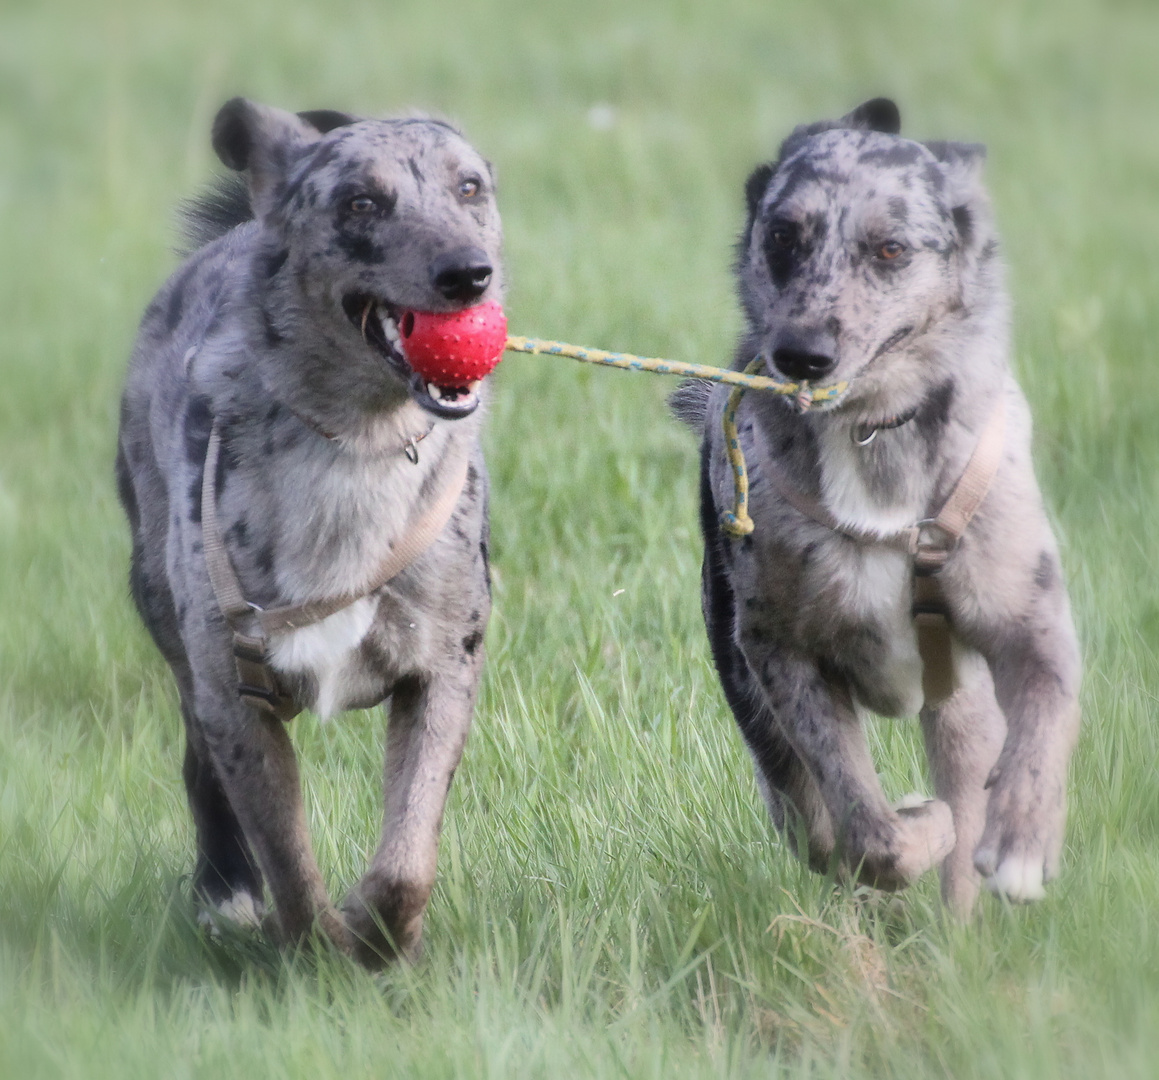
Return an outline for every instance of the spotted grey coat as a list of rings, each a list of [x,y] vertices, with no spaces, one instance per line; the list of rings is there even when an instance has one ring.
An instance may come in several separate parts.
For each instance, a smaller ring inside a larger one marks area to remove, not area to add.
[[[720,426],[727,390],[682,389],[676,411],[703,433],[704,616],[723,688],[755,762],[757,779],[776,822],[793,842],[803,836],[810,865],[824,869],[834,859],[868,883],[898,889],[940,862],[944,899],[959,914],[970,911],[981,879],[1016,901],[1036,898],[1057,870],[1064,829],[1066,772],[1078,725],[1080,661],[1057,551],[1031,467],[1029,410],[1009,370],[1008,303],[992,218],[980,178],[983,147],[953,143],[919,143],[900,137],[896,106],[878,98],[839,121],[800,127],[784,142],[778,161],[758,167],[747,182],[748,217],[736,262],[746,326],[736,353],[736,367],[762,355],[770,375],[823,385],[850,382],[838,401],[799,414],[787,399],[749,392],[739,411],[740,440],[750,469],[752,536],[734,540],[718,524],[735,497]],[[925,704],[912,613],[912,558],[893,547],[850,539],[797,510],[781,495],[786,482],[818,502],[846,529],[883,537],[936,513],[951,492],[999,400],[1007,414],[1004,449],[994,483],[940,577],[949,607],[958,691],[941,705]],[[888,804],[874,770],[861,724],[865,710],[892,717],[920,714],[937,799]]]
[[[295,115],[237,99],[224,105],[214,124],[214,146],[225,164],[245,174],[247,207],[209,199],[194,216],[201,245],[167,282],[145,312],[124,392],[117,473],[133,537],[131,587],[140,614],[176,676],[187,737],[184,775],[197,835],[196,893],[207,909],[244,922],[260,918],[267,885],[281,933],[292,941],[317,928],[368,962],[416,950],[435,872],[436,846],[447,791],[468,731],[480,674],[489,608],[487,479],[478,439],[483,385],[436,387],[417,378],[398,349],[397,317],[405,309],[451,311],[501,295],[500,230],[490,167],[454,129],[434,120],[359,120],[330,111]],[[217,422],[222,448],[214,484],[221,534],[247,601],[265,608],[366,592],[378,566],[412,521],[446,489],[466,455],[470,467],[452,516],[433,544],[397,578],[318,624],[272,636],[272,669],[295,701],[323,715],[389,700],[382,841],[339,912],[331,905],[309,844],[294,752],[284,722],[241,701],[229,633],[207,577],[201,510],[202,473],[211,426]]]

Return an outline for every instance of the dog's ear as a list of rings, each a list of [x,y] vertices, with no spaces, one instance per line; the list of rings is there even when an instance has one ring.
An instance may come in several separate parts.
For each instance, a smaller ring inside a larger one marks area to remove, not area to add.
[[[979,217],[988,216],[988,200],[982,180],[982,173],[986,155],[985,145],[953,142],[933,141],[924,144],[939,162],[945,179],[945,197],[950,206],[963,246],[970,248],[979,238]]]
[[[900,134],[901,122],[899,109],[891,99],[880,97],[864,102],[841,119],[837,126],[851,129],[873,131],[889,134]]]
[[[320,134],[325,134],[337,128],[351,125],[357,122],[358,118],[340,111],[324,109],[320,110],[310,110],[296,113],[297,117],[314,127]]]
[[[947,196],[952,203],[963,201],[974,195],[982,186],[981,178],[986,156],[986,148],[983,144],[938,141],[930,141],[923,144],[941,164],[947,183]]]
[[[239,97],[230,100],[219,110],[212,128],[212,144],[222,162],[229,168],[245,173],[255,215],[259,220],[270,208],[276,191],[299,151],[323,137],[319,128],[292,113],[255,103]]]
[[[895,103],[890,99],[882,97],[866,101],[840,119],[820,121],[796,127],[780,146],[780,159],[784,160],[798,150],[804,141],[813,136],[832,130],[855,130],[874,131],[889,134],[899,134],[901,125],[900,113]]]

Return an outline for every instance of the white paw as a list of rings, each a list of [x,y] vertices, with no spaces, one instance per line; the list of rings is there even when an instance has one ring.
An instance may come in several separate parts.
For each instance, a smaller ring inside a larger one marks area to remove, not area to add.
[[[1043,865],[1041,858],[1033,859],[1012,855],[1003,860],[994,873],[985,878],[986,887],[992,892],[1004,896],[1012,902],[1029,902],[1043,899],[1045,892]]]
[[[934,801],[931,797],[920,793],[915,792],[903,796],[893,804],[893,810],[898,811],[909,810],[924,806],[926,804]]]
[[[247,892],[239,892],[224,901],[199,911],[197,920],[199,925],[215,935],[219,933],[221,923],[227,923],[239,929],[248,930],[258,929],[265,913],[265,904]]]

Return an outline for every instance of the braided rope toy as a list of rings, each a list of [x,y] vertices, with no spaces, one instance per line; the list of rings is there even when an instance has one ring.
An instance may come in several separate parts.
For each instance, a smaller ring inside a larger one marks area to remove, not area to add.
[[[751,361],[743,371],[575,346],[557,341],[506,335],[506,316],[498,301],[489,301],[453,312],[405,311],[396,322],[401,345],[410,365],[423,378],[438,385],[469,386],[493,370],[504,351],[563,356],[585,362],[627,370],[647,371],[727,384],[733,387],[722,417],[727,457],[733,470],[735,497],[733,510],[721,513],[721,526],[731,537],[749,536],[755,526],[748,512],[748,474],[735,418],[746,390],[766,390],[792,398],[797,409],[803,413],[815,404],[840,397],[849,384],[845,382],[814,388],[806,382],[784,382],[757,373],[765,365],[762,356]],[[373,304],[369,301],[361,317],[364,338]]]
[[[676,375],[731,385],[732,389],[723,416],[723,428],[726,452],[734,477],[735,500],[733,510],[721,513],[721,526],[728,535],[739,538],[749,535],[755,527],[748,511],[748,474],[735,417],[746,390],[765,390],[793,398],[797,407],[803,412],[814,404],[838,398],[847,388],[848,383],[842,382],[815,388],[805,383],[783,382],[755,373],[765,366],[763,358],[758,357],[749,363],[743,372],[704,365],[586,348],[556,341],[508,335],[505,350],[531,354],[563,356],[587,363],[593,363],[623,369]]]

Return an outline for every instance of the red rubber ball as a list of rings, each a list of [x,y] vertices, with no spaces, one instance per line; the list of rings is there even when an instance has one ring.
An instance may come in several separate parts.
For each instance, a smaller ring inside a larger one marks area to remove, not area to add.
[[[490,301],[456,312],[443,313],[407,310],[398,321],[403,353],[411,367],[428,382],[444,387],[462,387],[481,379],[493,370],[503,353],[507,336],[506,315],[498,302]]]

